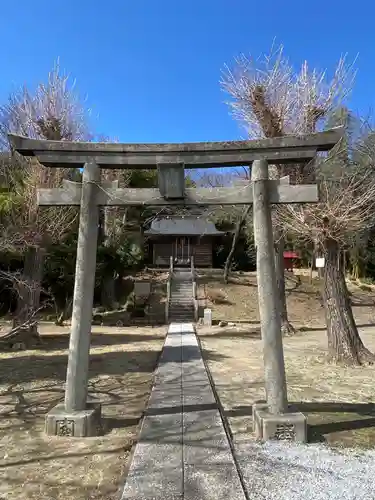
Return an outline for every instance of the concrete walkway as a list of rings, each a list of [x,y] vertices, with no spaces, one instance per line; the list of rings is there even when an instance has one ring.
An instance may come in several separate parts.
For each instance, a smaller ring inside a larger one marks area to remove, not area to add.
[[[216,402],[204,365],[193,324],[174,323],[170,325],[155,377],[154,384],[122,496],[122,500],[246,500]]]

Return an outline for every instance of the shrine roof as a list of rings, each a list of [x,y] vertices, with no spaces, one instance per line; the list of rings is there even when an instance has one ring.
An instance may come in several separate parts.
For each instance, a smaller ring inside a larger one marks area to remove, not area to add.
[[[217,230],[214,223],[204,218],[190,217],[170,217],[168,218],[161,218],[153,220],[150,228],[143,233],[146,235],[163,235],[200,236],[215,236],[225,234],[225,233]]]

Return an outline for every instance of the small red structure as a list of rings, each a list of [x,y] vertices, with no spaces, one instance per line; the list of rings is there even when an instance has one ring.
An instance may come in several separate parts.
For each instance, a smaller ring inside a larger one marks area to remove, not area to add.
[[[293,268],[296,260],[300,258],[299,254],[297,252],[291,251],[284,251],[283,255],[284,261],[284,269],[289,271],[293,271]]]

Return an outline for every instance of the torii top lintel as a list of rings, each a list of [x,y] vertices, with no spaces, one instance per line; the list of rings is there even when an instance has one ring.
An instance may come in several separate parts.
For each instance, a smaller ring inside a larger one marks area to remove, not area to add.
[[[163,164],[182,164],[188,168],[202,168],[224,166],[239,166],[249,164],[258,159],[266,159],[272,163],[294,163],[308,162],[315,156],[317,151],[327,151],[333,148],[342,137],[344,131],[342,127],[312,134],[243,141],[152,144],[103,143],[38,140],[10,134],[9,139],[14,150],[25,156],[36,156],[41,164],[50,167],[82,167],[87,161],[93,161],[103,168],[134,169],[154,169]]]

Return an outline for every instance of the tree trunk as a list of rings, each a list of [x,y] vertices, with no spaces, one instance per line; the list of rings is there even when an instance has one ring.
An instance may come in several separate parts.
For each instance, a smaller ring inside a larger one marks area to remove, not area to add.
[[[344,250],[342,256],[342,260],[343,272],[345,279],[347,275],[347,257],[346,250]]]
[[[353,279],[358,280],[365,275],[368,256],[367,257],[366,252],[368,245],[368,234],[364,235],[356,235],[354,245],[350,252],[350,258],[352,271],[351,274]]]
[[[113,310],[116,305],[116,289],[115,285],[116,285],[115,273],[111,272],[113,273],[107,275],[103,277],[103,282],[101,290],[101,305],[107,309],[105,310]]]
[[[29,322],[30,320],[36,313],[40,307],[40,301],[41,285],[43,276],[44,258],[45,254],[43,248],[37,246],[33,247],[28,247],[25,254],[24,263],[24,269],[20,280],[17,285],[18,298],[17,299],[17,307],[15,317],[13,321],[13,327],[22,325]]]
[[[228,282],[230,269],[231,269],[231,265],[240,235],[242,227],[247,218],[251,208],[251,205],[248,205],[243,211],[237,222],[235,231],[233,236],[231,248],[225,263],[224,270],[224,281],[227,285]]]
[[[344,269],[338,258],[339,254],[339,246],[337,242],[333,240],[326,240],[325,245],[324,291],[323,296],[327,328],[328,346],[329,357],[334,361],[340,363],[359,365],[368,362],[374,362],[375,358],[373,354],[366,349],[358,333],[353,314],[349,294],[345,280]]]
[[[116,300],[115,283],[115,273],[111,272],[103,277],[103,283],[101,289],[101,297],[100,301],[102,306],[107,310],[113,310],[115,305]],[[102,208],[100,212],[100,219],[99,238],[100,244],[101,244],[107,247],[111,245],[111,237],[109,224],[110,212],[110,208]]]
[[[309,266],[309,283],[312,284],[313,280],[313,273],[315,258],[315,247],[314,247],[311,259]]]
[[[63,326],[65,321],[70,318],[71,318],[72,314],[73,302],[73,297],[68,298],[65,300],[65,304],[61,310],[60,308],[57,312],[57,317],[55,323],[58,326]]]
[[[284,240],[279,231],[275,231],[274,235],[275,257],[275,266],[279,300],[279,305],[281,321],[281,327],[283,335],[292,335],[296,332],[294,328],[290,323],[288,319],[287,305],[286,301],[285,278],[284,251]]]

